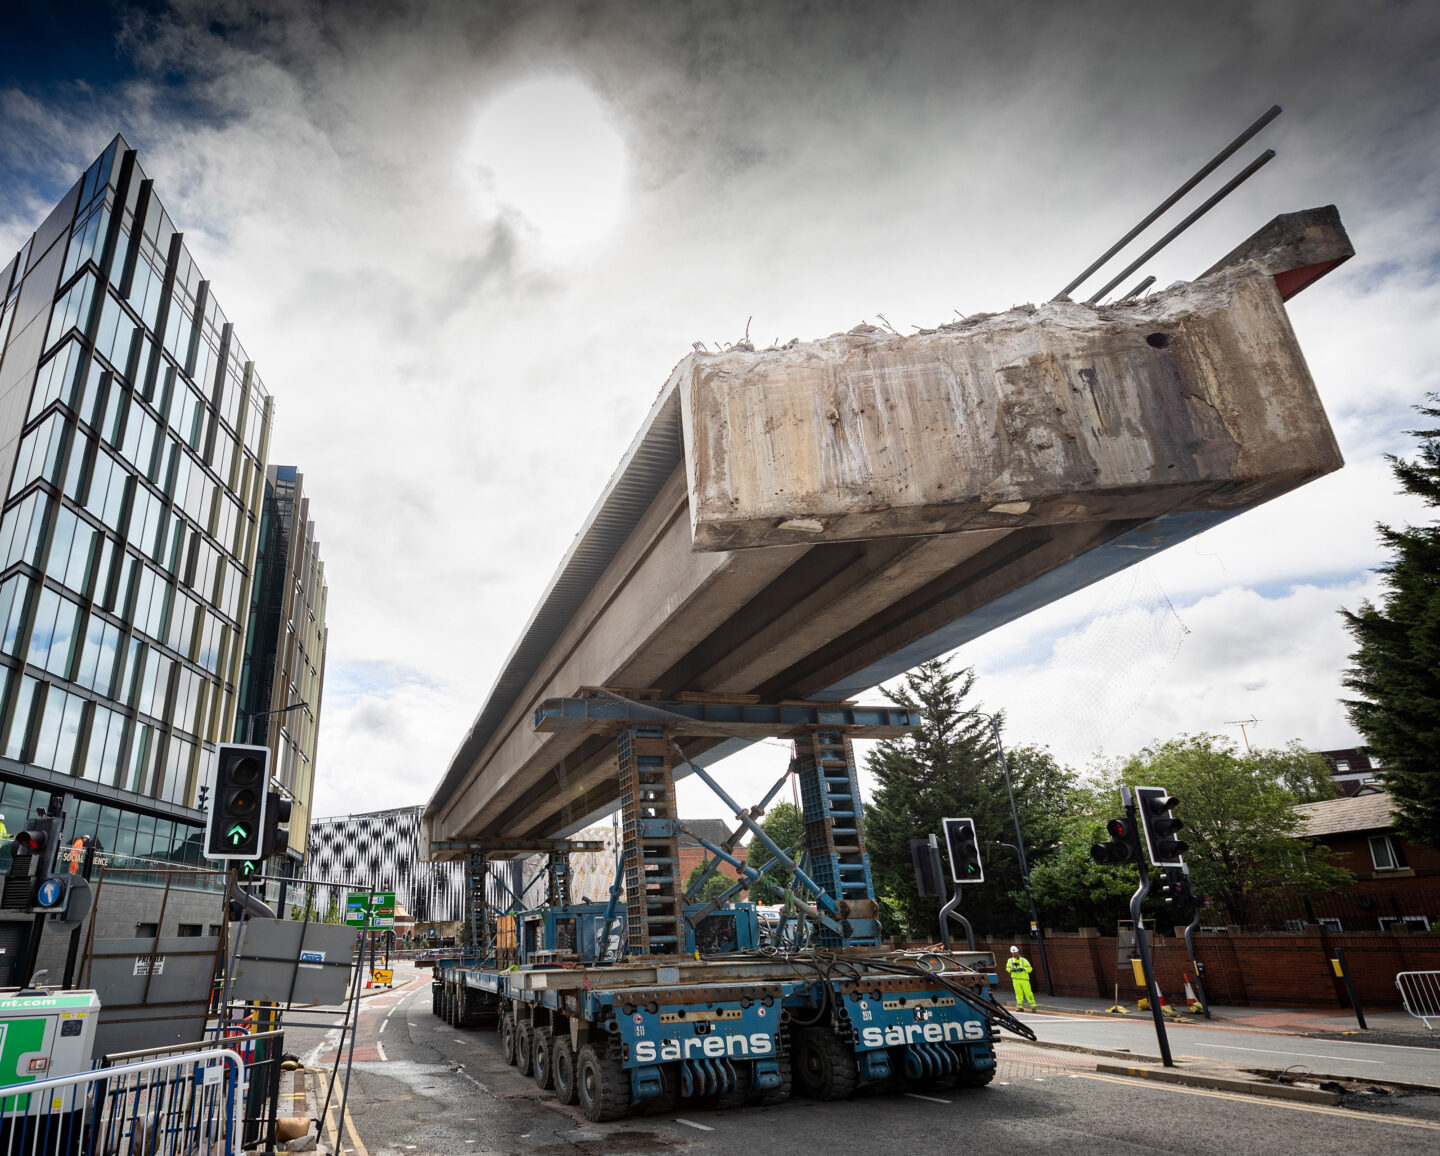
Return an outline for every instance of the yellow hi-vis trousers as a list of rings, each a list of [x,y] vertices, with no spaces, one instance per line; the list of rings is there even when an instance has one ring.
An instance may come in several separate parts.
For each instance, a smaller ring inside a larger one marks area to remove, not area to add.
[[[1014,974],[1011,977],[1015,995],[1017,1007],[1024,1007],[1027,1003],[1032,1009],[1036,1007],[1036,1002],[1028,975]]]

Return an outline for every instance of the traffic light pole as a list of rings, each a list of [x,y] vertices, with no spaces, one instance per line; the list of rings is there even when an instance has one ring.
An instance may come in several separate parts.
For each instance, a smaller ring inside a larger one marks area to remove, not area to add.
[[[952,918],[959,922],[965,930],[968,950],[975,951],[975,940],[972,926],[966,917],[960,914],[957,909],[960,902],[962,887],[956,883],[952,897],[941,909],[940,918],[942,941],[947,951],[951,948],[951,941],[948,921]]]
[[[1139,858],[1140,885],[1130,899],[1130,909],[1156,1033],[1163,1066],[1174,1067],[1165,1026],[1158,987],[1154,972],[1151,950],[1143,925],[1141,907],[1150,890],[1150,873],[1146,856],[1142,853]],[[1133,825],[1137,819],[1135,801],[1130,789],[1122,787],[1122,798],[1128,819]]]
[[[1194,931],[1198,929],[1200,921],[1200,908],[1197,902],[1191,921],[1184,929],[1184,937],[1195,983],[1195,989],[1204,1017],[1208,1019],[1212,1018],[1203,982],[1203,978],[1194,948],[1192,936]]]

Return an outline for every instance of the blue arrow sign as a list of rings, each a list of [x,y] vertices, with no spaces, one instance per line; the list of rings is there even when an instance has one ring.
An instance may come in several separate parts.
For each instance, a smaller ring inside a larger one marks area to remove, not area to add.
[[[57,905],[63,897],[64,887],[61,881],[51,878],[43,881],[37,891],[37,900],[38,906],[49,908]]]

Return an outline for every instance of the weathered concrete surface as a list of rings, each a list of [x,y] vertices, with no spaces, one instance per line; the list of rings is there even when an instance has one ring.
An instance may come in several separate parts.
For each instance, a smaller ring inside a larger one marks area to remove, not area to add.
[[[1340,467],[1342,462],[1273,278],[1252,262],[1135,302],[1097,308],[1064,301],[968,320],[907,338],[872,330],[767,351],[691,355],[678,367],[694,546],[702,550],[729,550],[822,541],[944,535],[965,531],[1153,516],[1164,502],[1199,511],[1244,508]]]
[[[1290,256],[1251,253],[1247,263],[1134,303],[1098,308],[1064,302],[1022,309],[903,339],[871,330],[778,350],[690,356],[675,371],[539,604],[425,812],[429,837],[540,836],[572,831],[614,806],[617,794],[613,740],[571,732],[536,733],[531,715],[538,702],[591,685],[656,688],[665,698],[688,692],[755,694],[763,701],[846,698],[1342,464],[1276,289],[1292,261],[1339,253],[1333,229],[1316,248],[1314,222],[1281,227]],[[708,762],[726,748],[712,738],[685,740],[686,753]]]

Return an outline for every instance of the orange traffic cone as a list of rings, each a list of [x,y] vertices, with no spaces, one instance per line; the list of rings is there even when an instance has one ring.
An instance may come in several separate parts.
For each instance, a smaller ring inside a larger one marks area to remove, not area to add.
[[[1188,978],[1185,981],[1185,995],[1190,1013],[1199,1013],[1203,1012],[1203,1008]]]

